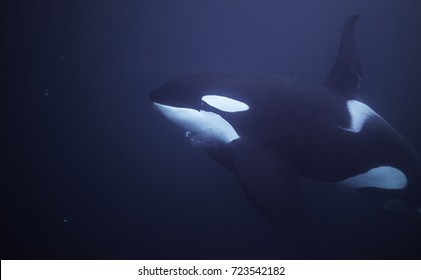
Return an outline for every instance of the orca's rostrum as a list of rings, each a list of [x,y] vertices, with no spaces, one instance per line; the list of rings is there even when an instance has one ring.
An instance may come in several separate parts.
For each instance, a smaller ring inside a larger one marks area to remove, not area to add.
[[[359,193],[392,199],[388,204],[388,209],[393,209],[420,220],[421,192],[420,178],[421,166],[417,154],[403,137],[376,112],[358,98],[361,76],[361,64],[356,45],[355,31],[358,15],[350,18],[345,24],[335,64],[324,83],[316,86],[312,86],[277,77],[267,76],[244,76],[228,74],[197,74],[182,76],[169,81],[149,94],[155,107],[166,117],[186,130],[186,135],[195,147],[203,147],[210,157],[234,172],[245,194],[262,215],[279,228],[293,230],[301,226],[306,217],[302,191],[299,185],[299,175],[330,183]]]

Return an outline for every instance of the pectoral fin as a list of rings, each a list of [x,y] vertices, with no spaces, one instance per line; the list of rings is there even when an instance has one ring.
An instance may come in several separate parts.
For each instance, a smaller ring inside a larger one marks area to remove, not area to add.
[[[280,229],[295,230],[299,229],[302,225],[305,219],[305,213],[302,193],[299,187],[299,177],[295,167],[289,159],[279,151],[274,149],[249,147],[243,148],[235,147],[232,154],[234,170],[242,188],[248,198],[263,216],[267,218],[270,222]]]

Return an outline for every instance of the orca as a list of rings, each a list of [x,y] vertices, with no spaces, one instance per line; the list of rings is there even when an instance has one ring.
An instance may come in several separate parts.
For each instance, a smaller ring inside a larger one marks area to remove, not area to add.
[[[203,148],[211,158],[234,172],[243,191],[258,211],[279,229],[294,230],[302,228],[306,219],[305,203],[299,183],[301,176],[321,181],[362,194],[398,201],[389,208],[412,208],[411,216],[419,215],[416,209],[421,206],[421,165],[417,154],[407,141],[388,123],[378,114],[361,100],[359,96],[362,73],[361,63],[356,44],[356,26],[359,16],[355,14],[345,23],[335,63],[325,81],[317,85],[312,85],[274,76],[252,76],[216,73],[208,73],[185,75],[172,79],[150,93],[150,97],[156,110],[186,131],[185,135],[194,147]]]

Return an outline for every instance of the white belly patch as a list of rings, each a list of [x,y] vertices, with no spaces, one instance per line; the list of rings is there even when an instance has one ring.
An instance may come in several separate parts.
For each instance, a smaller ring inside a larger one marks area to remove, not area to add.
[[[348,188],[355,189],[363,187],[374,187],[384,189],[402,189],[406,187],[407,183],[407,179],[404,173],[400,170],[396,168],[388,166],[382,166],[375,168],[371,169],[365,173],[360,174],[349,178],[338,183]]]

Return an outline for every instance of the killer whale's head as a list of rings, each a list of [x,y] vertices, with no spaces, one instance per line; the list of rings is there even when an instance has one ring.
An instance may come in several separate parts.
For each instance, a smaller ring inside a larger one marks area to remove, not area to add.
[[[184,129],[193,146],[205,147],[228,143],[241,137],[233,126],[224,116],[249,110],[249,105],[244,102],[233,97],[227,89],[222,86],[218,78],[213,75],[203,75],[192,75],[179,77],[169,81],[160,87],[154,90],[150,94],[150,98],[153,102],[155,108],[167,118],[174,123]]]

